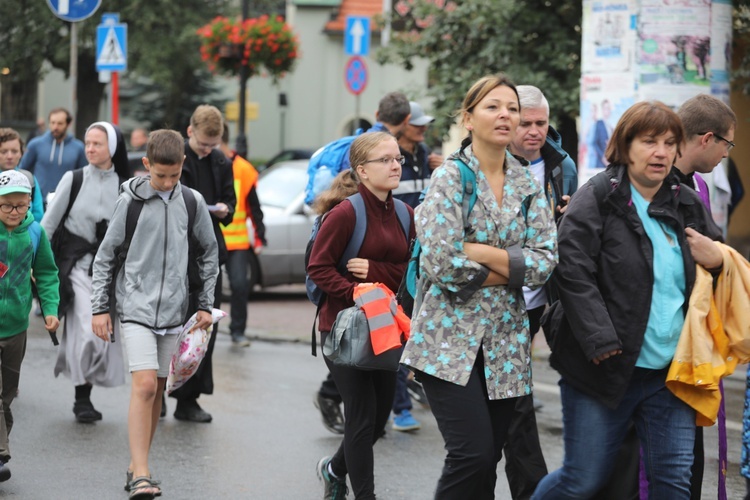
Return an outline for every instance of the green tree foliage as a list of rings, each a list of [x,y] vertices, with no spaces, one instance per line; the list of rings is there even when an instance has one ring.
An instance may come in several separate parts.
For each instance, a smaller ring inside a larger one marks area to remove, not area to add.
[[[3,87],[2,100],[0,106],[2,121],[13,123],[26,120],[33,122],[36,117],[36,100],[37,96],[36,83],[42,74],[43,64],[47,56],[61,40],[62,22],[53,16],[45,1],[25,0],[1,0],[0,5],[0,70],[7,74],[0,75],[0,83]]]
[[[389,46],[378,53],[378,61],[397,63],[410,70],[416,58],[426,58],[430,65],[428,94],[434,98],[435,126],[443,134],[447,133],[464,95],[474,81],[487,74],[501,72],[508,74],[516,84],[538,85],[550,102],[552,119],[570,141],[575,141],[574,117],[578,115],[580,67],[582,0],[464,0],[458,1],[416,0],[408,13],[404,6],[412,2],[400,2],[401,11],[394,20],[396,29]],[[575,142],[570,142],[571,150],[575,152]]]
[[[98,119],[105,86],[99,82],[95,68],[96,28],[103,12],[119,12],[121,22],[128,23],[128,70],[121,80],[123,87],[133,86],[133,82],[149,81],[149,97],[159,105],[152,106],[152,113],[145,122],[152,126],[177,125],[184,121],[185,107],[211,93],[213,89],[212,85],[195,80],[211,80],[198,53],[199,42],[194,30],[217,15],[237,15],[239,10],[235,2],[228,0],[107,0],[93,17],[77,23],[78,35],[78,110],[76,134],[80,137],[87,125]],[[0,6],[0,67],[10,67],[14,80],[23,81],[36,94],[35,83],[39,77],[44,59],[68,75],[70,60],[70,24],[55,17],[44,0],[1,0]],[[36,117],[26,109],[24,119],[32,120]],[[3,96],[17,93],[4,91]]]

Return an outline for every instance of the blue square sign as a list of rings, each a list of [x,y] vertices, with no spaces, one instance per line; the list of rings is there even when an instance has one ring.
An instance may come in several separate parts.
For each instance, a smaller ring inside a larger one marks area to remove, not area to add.
[[[96,71],[123,71],[127,69],[127,24],[123,23],[117,24],[110,23],[99,25],[97,29]]]
[[[346,55],[357,56],[367,56],[369,52],[371,34],[370,23],[370,18],[365,16],[347,16],[346,21],[346,25],[344,35],[344,49]]]

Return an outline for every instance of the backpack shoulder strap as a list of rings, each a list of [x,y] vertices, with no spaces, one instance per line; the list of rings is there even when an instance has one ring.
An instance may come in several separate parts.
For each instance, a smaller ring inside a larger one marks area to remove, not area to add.
[[[122,244],[121,259],[123,263],[126,258],[130,245],[144,204],[143,200],[132,199],[129,204],[127,210],[125,228],[125,238]]]
[[[606,172],[601,172],[590,178],[593,185],[594,193],[597,204],[601,212],[603,208],[603,202],[608,193],[612,190],[612,185],[608,175]]]
[[[183,185],[181,192],[186,206],[188,217],[188,238],[191,239],[192,237],[195,220],[197,209],[197,201],[193,192],[189,187]]]
[[[65,222],[74,203],[80,191],[82,185],[83,177],[83,169],[76,169],[72,171],[72,181],[68,204],[65,211],[63,216],[59,225],[61,226]]]
[[[412,218],[409,213],[406,203],[399,199],[393,198],[395,211],[408,242],[411,228]]]
[[[339,269],[345,269],[347,262],[351,259],[356,257],[363,243],[365,236],[367,224],[367,216],[364,201],[360,193],[357,193],[347,198],[354,208],[355,216],[355,224],[354,231],[350,239],[339,263]]]
[[[465,230],[469,225],[469,216],[477,200],[477,185],[476,174],[464,161],[457,157],[454,160],[459,169],[463,188],[462,205],[462,214]]]

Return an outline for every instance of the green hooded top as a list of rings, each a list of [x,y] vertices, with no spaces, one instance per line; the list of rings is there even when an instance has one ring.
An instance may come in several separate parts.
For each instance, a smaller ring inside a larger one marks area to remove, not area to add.
[[[31,275],[33,270],[44,314],[57,316],[59,301],[59,285],[58,272],[49,241],[43,228],[39,228],[41,234],[35,258],[33,244],[28,229],[32,223],[37,224],[30,212],[18,227],[10,231],[0,222],[0,261],[9,268],[0,281],[0,338],[7,338],[18,334],[26,330],[29,324],[29,315],[32,305]]]

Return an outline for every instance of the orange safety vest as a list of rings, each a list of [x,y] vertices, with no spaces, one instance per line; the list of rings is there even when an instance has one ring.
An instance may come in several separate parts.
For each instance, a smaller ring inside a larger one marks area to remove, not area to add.
[[[378,355],[390,349],[402,347],[410,335],[410,320],[396,300],[395,294],[385,285],[380,283],[373,283],[366,285],[360,285],[354,288],[353,297],[355,304],[363,310],[367,319],[370,332],[371,343],[374,354]]]
[[[234,185],[237,202],[232,222],[226,226],[221,226],[222,231],[226,245],[228,251],[239,250],[246,250],[250,248],[250,240],[246,223],[248,215],[247,197],[252,187],[256,185],[258,177],[258,173],[251,163],[238,155],[234,158],[233,165]],[[256,244],[260,243],[256,237]]]

